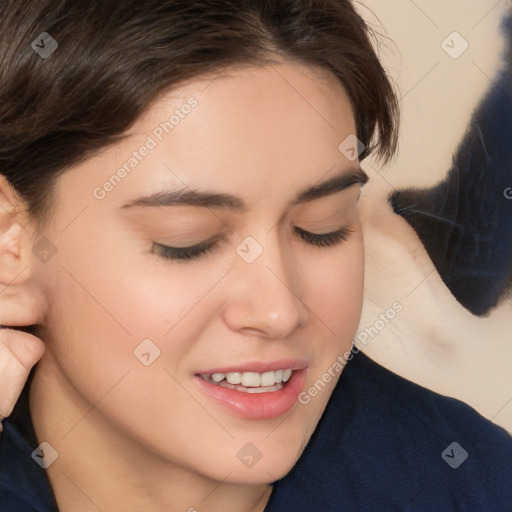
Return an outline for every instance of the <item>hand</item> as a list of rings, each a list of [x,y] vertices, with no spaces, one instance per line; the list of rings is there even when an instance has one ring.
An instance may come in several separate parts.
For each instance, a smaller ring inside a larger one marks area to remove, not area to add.
[[[27,379],[31,369],[41,357],[44,351],[44,345],[41,340],[30,334],[4,326],[24,326],[36,323],[39,319],[40,302],[34,299],[34,295],[20,292],[18,288],[9,286],[0,292],[0,324],[5,327],[0,330],[0,420],[10,415]],[[0,433],[3,428],[0,422]]]

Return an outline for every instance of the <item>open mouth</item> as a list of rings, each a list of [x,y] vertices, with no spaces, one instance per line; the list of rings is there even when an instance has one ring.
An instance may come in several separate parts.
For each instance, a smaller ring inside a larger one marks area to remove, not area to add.
[[[293,373],[293,369],[282,369],[274,371],[270,371],[262,373],[252,372],[236,372],[224,373],[202,374],[198,375],[205,381],[218,386],[237,391],[248,393],[262,393],[273,392],[281,390],[290,379]]]
[[[282,365],[282,369],[261,372],[249,371],[237,371],[237,367],[227,368],[222,372],[220,367],[217,371],[209,370],[195,374],[195,380],[200,389],[204,394],[223,408],[229,413],[242,418],[255,420],[272,419],[287,413],[297,404],[297,398],[304,385],[308,366],[301,361],[295,362],[284,362],[273,365],[275,369]],[[264,370],[268,369],[269,364],[264,364]],[[253,363],[251,370],[257,369]]]

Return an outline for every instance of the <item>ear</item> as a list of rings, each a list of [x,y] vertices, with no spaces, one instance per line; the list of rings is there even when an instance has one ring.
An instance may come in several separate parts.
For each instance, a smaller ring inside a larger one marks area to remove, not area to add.
[[[0,283],[7,286],[15,282],[27,264],[25,260],[25,252],[21,249],[25,242],[24,232],[26,232],[26,216],[24,213],[24,206],[23,202],[4,176],[0,176]]]
[[[46,305],[46,299],[43,292],[34,279],[34,259],[32,253],[32,229],[30,225],[27,206],[4,176],[0,175],[0,325],[13,326],[26,326],[38,323],[42,320]]]

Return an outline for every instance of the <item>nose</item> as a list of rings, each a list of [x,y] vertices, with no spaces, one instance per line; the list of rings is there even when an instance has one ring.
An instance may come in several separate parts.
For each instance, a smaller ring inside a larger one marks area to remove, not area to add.
[[[300,278],[299,273],[293,265],[293,258],[283,256],[282,252],[276,244],[267,244],[263,249],[262,253],[253,263],[248,263],[242,258],[237,257],[236,268],[231,277],[230,296],[223,311],[223,317],[225,322],[231,330],[248,335],[253,335],[270,339],[281,339],[285,338],[296,329],[305,325],[308,321],[310,312],[304,299],[300,294]],[[306,269],[301,269],[303,274]]]

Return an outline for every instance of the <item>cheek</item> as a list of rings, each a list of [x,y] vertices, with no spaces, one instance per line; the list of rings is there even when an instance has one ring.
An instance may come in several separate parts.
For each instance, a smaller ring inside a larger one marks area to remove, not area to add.
[[[51,292],[49,314],[46,322],[49,347],[63,370],[71,377],[83,377],[83,381],[88,383],[92,389],[101,389],[101,376],[112,376],[112,366],[123,367],[129,360],[136,337],[128,315],[124,314],[125,306],[124,302],[129,296],[118,284],[108,279],[102,279],[101,271],[92,272],[85,268],[75,265],[63,268],[56,277],[56,283]],[[141,314],[140,310],[132,309],[132,315]]]
[[[198,338],[210,315],[210,300],[202,300],[226,270],[197,264],[193,270],[180,270],[178,266],[143,253],[131,254],[128,259],[112,242],[97,240],[93,249],[76,240],[71,243],[60,243],[59,260],[54,267],[51,277],[52,286],[49,295],[50,310],[46,323],[49,344],[62,369],[70,379],[80,379],[93,395],[112,383],[114,374],[126,368],[145,369],[138,358],[138,346],[149,347],[151,359],[158,356],[151,368],[169,369],[173,374],[194,348],[194,339]]]
[[[341,349],[349,345],[355,336],[360,319],[362,307],[364,263],[363,247],[360,235],[354,233],[353,238],[338,250],[328,253],[320,254],[313,264],[309,264],[311,275],[308,281],[310,287],[307,293],[307,303],[311,311],[312,320],[317,324],[325,327],[327,339],[332,341],[327,342],[322,352],[331,353],[335,349]]]
[[[153,275],[145,274],[144,266],[107,260],[96,261],[86,258],[76,258],[71,265],[64,265],[57,273],[49,299],[51,305],[49,318],[47,323],[61,332],[55,338],[61,342],[65,340],[73,340],[73,349],[90,352],[95,347],[101,348],[105,355],[115,353],[117,357],[124,359],[128,358],[137,344],[145,338],[161,339],[192,308],[199,283],[182,283],[180,277],[171,279],[171,274],[168,279],[165,274]]]
[[[79,392],[70,399],[86,411],[90,404],[126,429],[135,431],[141,442],[173,450],[165,440],[171,431],[179,440],[178,448],[186,442],[178,436],[190,434],[194,424],[198,426],[194,435],[201,436],[201,425],[205,423],[204,411],[182,388],[181,383],[186,383],[188,354],[194,347],[193,341],[199,335],[208,314],[205,308],[207,301],[194,308],[194,306],[215,282],[217,276],[198,271],[191,283],[191,272],[171,272],[168,265],[145,266],[136,256],[125,262],[112,253],[107,257],[98,257],[98,253],[78,251],[77,245],[65,252],[62,243],[59,263],[52,278],[53,285],[49,298],[51,306],[46,320],[49,350],[46,355],[56,361],[56,366],[47,364],[48,372],[61,373],[65,380],[59,380],[64,395],[70,387]],[[64,432],[80,419],[80,414],[72,410],[65,418]],[[148,425],[152,426],[152,434],[148,437]],[[158,429],[154,428],[155,423],[162,426]]]
[[[356,334],[362,310],[364,262],[363,245],[359,234],[351,239],[345,246],[332,252],[319,253],[314,265],[310,263],[309,288],[304,295],[304,299],[310,311],[310,341],[313,354],[313,363],[309,369],[306,388],[317,385],[318,379],[322,380],[309,396],[307,407],[314,417],[325,405],[343,369],[345,354],[350,348]]]

